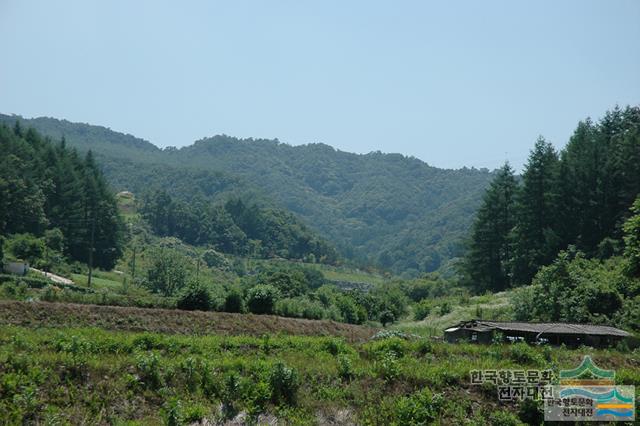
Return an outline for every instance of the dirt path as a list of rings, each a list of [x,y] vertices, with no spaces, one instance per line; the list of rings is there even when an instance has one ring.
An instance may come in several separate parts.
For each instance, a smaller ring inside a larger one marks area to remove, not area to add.
[[[70,279],[47,272],[31,267],[28,269],[42,275],[46,278],[54,282],[62,284],[67,284],[74,285],[75,283],[71,280]]]

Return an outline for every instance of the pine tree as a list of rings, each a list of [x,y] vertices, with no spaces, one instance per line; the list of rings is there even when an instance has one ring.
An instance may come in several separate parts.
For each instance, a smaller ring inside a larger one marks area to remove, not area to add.
[[[552,261],[560,245],[560,238],[554,228],[555,221],[553,200],[554,196],[552,191],[558,166],[558,156],[552,145],[540,137],[532,150],[522,178],[522,187],[517,200],[517,226],[515,230],[515,239],[514,280],[519,284],[527,284],[540,266]]]
[[[512,168],[507,162],[498,172],[485,195],[473,227],[470,246],[465,265],[467,279],[476,292],[504,290],[512,285],[512,281],[510,269],[512,250],[511,232],[515,224],[515,216],[514,211],[517,186]]]
[[[91,244],[90,240],[92,225],[95,222],[95,265],[110,270],[121,254],[122,246],[121,232],[122,224],[114,198],[90,152],[83,162],[74,150],[66,149],[63,141],[55,145],[47,138],[43,138],[31,128],[24,131],[17,123],[12,130],[4,126],[0,126],[0,176],[0,233],[29,233],[40,237],[49,229],[58,228],[63,234],[64,254],[74,260],[86,262]]]
[[[552,189],[553,221],[553,227],[559,239],[558,249],[566,249],[567,246],[574,243],[578,234],[578,227],[576,219],[579,215],[575,198],[575,186],[574,177],[571,172],[569,162],[567,158],[566,152],[562,152],[560,158]]]
[[[623,227],[625,244],[624,255],[626,261],[626,265],[625,267],[627,274],[633,277],[640,277],[640,196],[635,201],[630,210],[633,215],[625,223]]]

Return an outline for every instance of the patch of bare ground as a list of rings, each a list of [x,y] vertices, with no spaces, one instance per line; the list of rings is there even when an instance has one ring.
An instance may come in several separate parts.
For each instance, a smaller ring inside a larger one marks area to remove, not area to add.
[[[166,333],[203,335],[207,334],[250,335],[276,334],[343,337],[350,342],[358,342],[365,341],[378,331],[377,329],[325,320],[311,320],[287,318],[268,315],[263,315],[155,309],[63,303],[0,301],[0,324],[30,327],[98,327],[111,330],[144,331]]]

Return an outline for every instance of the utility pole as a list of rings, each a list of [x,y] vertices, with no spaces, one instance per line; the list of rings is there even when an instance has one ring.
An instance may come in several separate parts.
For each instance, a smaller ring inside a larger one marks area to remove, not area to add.
[[[137,248],[134,244],[133,249],[131,266],[131,270],[132,280],[135,284],[136,263],[136,254]]]
[[[93,259],[93,256],[95,240],[95,211],[92,218],[91,233],[89,259],[89,268],[88,279],[87,284],[90,289],[91,285],[92,277]]]

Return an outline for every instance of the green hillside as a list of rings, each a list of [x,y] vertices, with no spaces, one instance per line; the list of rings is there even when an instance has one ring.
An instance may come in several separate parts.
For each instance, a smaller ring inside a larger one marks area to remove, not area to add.
[[[152,189],[165,189],[174,196],[187,200],[197,196],[224,198],[230,194],[266,204],[274,204],[292,211],[339,248],[342,254],[363,264],[374,264],[399,274],[414,276],[420,272],[444,269],[462,253],[461,240],[467,233],[484,189],[492,177],[490,171],[472,169],[448,170],[435,168],[415,158],[377,152],[362,155],[343,152],[323,144],[291,146],[275,140],[239,139],[223,135],[201,140],[188,147],[161,150],[146,141],[101,127],[47,118],[28,119],[3,115],[0,120],[11,125],[18,119],[46,135],[56,138],[64,136],[68,144],[82,151],[91,149],[102,164],[105,175],[116,190],[128,190],[139,193]]]

